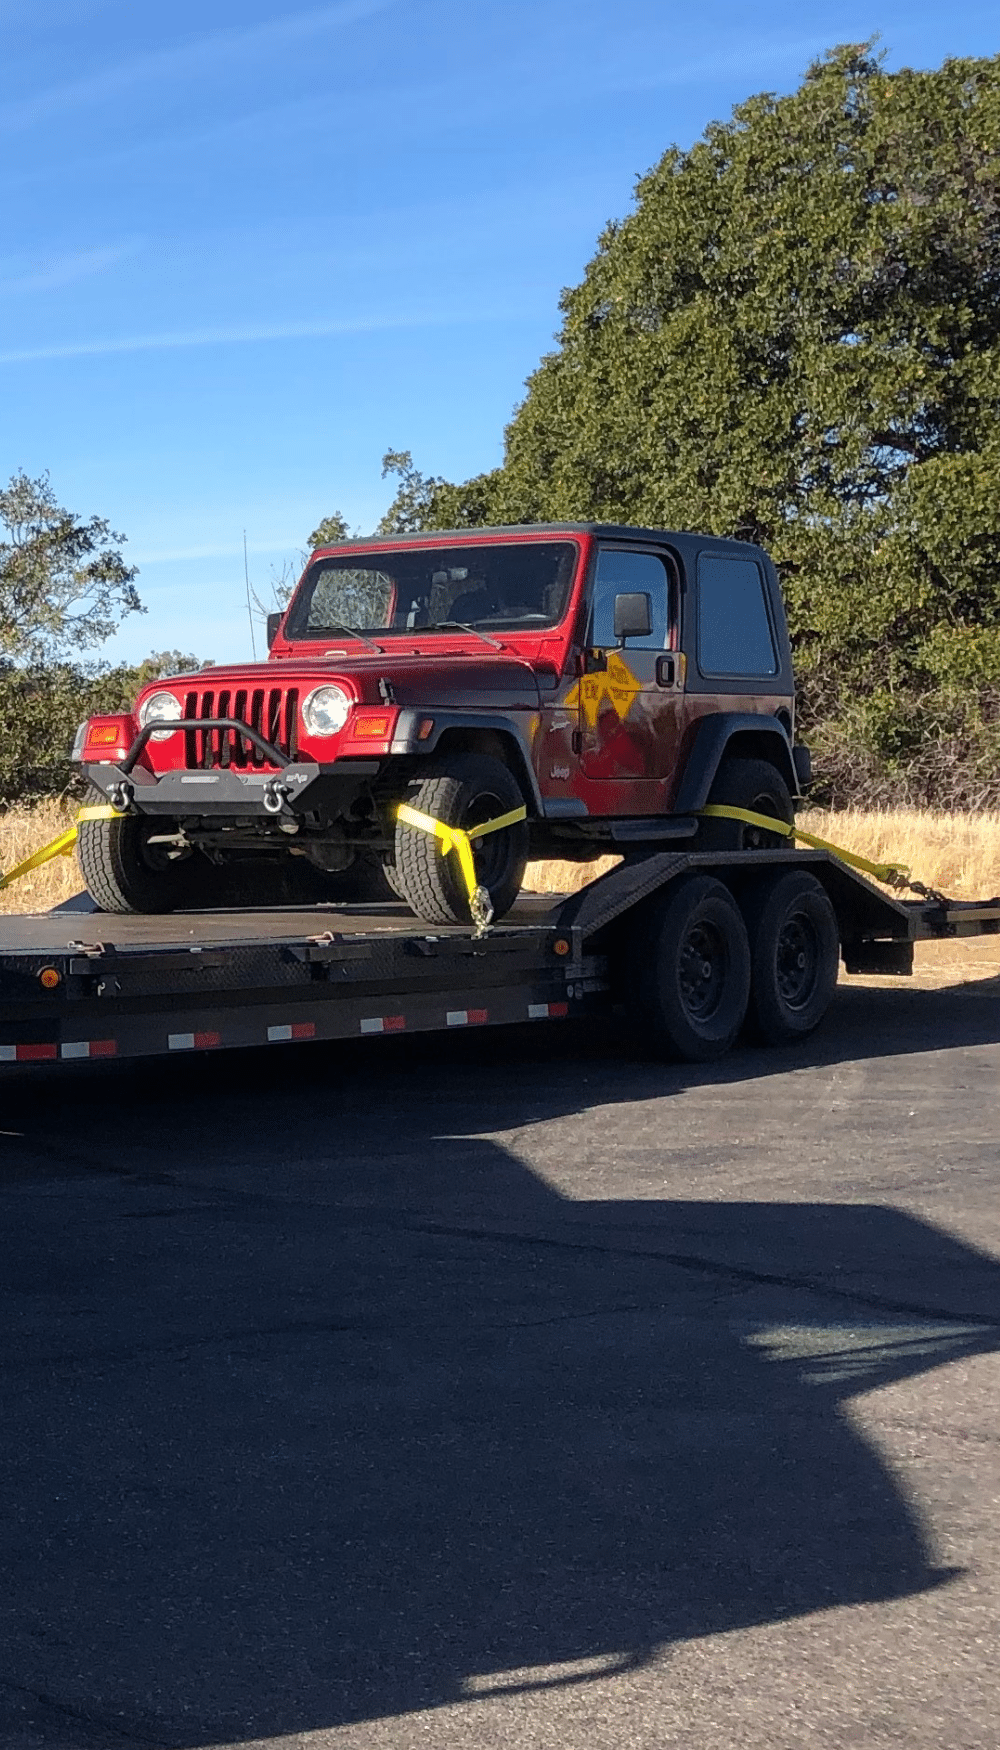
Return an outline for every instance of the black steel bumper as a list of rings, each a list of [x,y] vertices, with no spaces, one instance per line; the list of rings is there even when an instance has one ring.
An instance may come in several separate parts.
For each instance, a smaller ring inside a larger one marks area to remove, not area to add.
[[[323,767],[315,763],[287,763],[279,770],[265,772],[227,768],[207,771],[183,769],[156,775],[141,767],[98,763],[82,765],[83,776],[115,807],[132,807],[143,814],[173,818],[235,818],[288,819],[318,809],[334,815],[348,808],[365,781],[378,773],[380,761],[360,759]]]

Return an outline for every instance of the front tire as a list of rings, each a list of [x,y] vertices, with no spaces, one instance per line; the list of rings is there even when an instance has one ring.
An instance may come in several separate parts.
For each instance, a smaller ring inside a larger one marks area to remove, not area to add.
[[[78,863],[88,891],[100,911],[116,914],[145,913],[159,914],[211,904],[211,866],[196,852],[182,858],[169,859],[162,848],[148,843],[151,834],[169,829],[167,822],[156,822],[139,815],[124,815],[107,818],[81,820],[77,830]]]
[[[477,880],[487,889],[496,919],[509,911],[521,890],[528,850],[528,829],[525,820],[484,837],[477,848],[474,829],[525,804],[520,786],[508,767],[492,756],[465,753],[441,757],[410,789],[406,800],[419,811],[444,824],[463,828],[472,838]],[[432,923],[470,923],[471,916],[469,898],[455,852],[443,857],[439,840],[431,834],[396,821],[394,866],[388,881],[417,917]]]

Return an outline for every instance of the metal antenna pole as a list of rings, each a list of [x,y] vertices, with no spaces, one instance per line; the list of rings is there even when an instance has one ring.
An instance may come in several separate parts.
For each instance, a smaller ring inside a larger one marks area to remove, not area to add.
[[[248,568],[246,532],[244,528],[243,535],[244,563],[247,607],[250,626],[253,660],[257,661],[254,629]]]

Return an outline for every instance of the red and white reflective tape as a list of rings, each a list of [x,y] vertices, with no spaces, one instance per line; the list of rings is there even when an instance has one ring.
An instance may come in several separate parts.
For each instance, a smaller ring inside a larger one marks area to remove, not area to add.
[[[218,1032],[205,1031],[201,1032],[168,1034],[168,1047],[170,1051],[181,1050],[196,1050],[214,1048],[221,1045],[221,1037]]]
[[[446,1020],[449,1027],[480,1025],[487,1023],[488,1019],[488,1011],[484,1009],[467,1009],[469,1010],[447,1011]]]
[[[360,1022],[360,1031],[362,1035],[372,1035],[403,1031],[406,1026],[406,1018],[402,1015],[362,1018]]]
[[[269,1042],[284,1042],[302,1039],[310,1039],[315,1038],[316,1030],[315,1024],[311,1022],[294,1022],[296,1023],[274,1025],[267,1028],[267,1038]]]
[[[567,1016],[569,1008],[568,1002],[556,1002],[550,1003],[528,1004],[528,1019],[563,1018]]]
[[[117,1041],[113,1040],[70,1041],[62,1044],[48,1043],[5,1045],[0,1046],[0,1062],[27,1062],[52,1061],[58,1059],[85,1059],[116,1056],[117,1052]]]

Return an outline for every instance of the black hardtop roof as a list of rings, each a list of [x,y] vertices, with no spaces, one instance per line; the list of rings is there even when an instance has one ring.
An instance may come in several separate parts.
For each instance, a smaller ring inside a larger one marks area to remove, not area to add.
[[[690,557],[707,544],[716,549],[760,553],[764,551],[757,544],[690,531],[673,531],[621,524],[579,521],[512,525],[479,526],[462,529],[425,530],[408,534],[373,535],[317,548],[316,552],[333,552],[345,547],[370,547],[374,545],[400,547],[410,544],[423,544],[439,540],[456,541],[495,536],[535,534],[548,535],[583,533],[595,535],[602,538],[673,546],[683,557]]]

